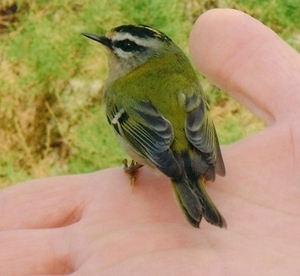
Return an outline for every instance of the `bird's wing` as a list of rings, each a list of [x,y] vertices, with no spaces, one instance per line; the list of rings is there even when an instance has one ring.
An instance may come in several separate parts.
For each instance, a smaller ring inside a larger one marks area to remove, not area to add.
[[[114,128],[118,135],[120,135],[133,148],[136,153],[152,163],[156,167],[169,177],[176,178],[180,176],[181,170],[170,148],[170,146],[174,138],[172,126],[168,120],[164,118],[150,102],[144,101],[140,101],[136,107],[125,108],[115,106],[107,112],[107,117],[109,122]]]
[[[188,139],[195,149],[195,153],[193,162],[193,166],[195,170],[207,180],[214,180],[216,173],[220,175],[225,175],[225,168],[221,154],[219,143],[216,132],[213,122],[209,116],[208,111],[208,107],[205,101],[201,99],[198,95],[194,94],[186,98],[186,106],[187,114],[185,128],[186,135]]]

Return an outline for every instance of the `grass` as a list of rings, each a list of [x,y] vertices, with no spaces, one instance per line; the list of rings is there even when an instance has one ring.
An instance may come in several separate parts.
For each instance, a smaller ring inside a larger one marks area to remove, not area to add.
[[[274,30],[296,49],[300,49],[299,35],[300,25],[298,18],[300,10],[297,0],[282,1],[268,0],[237,1],[189,0],[182,1],[172,0],[165,1],[153,0],[132,1],[118,0],[113,2],[104,0],[89,0],[84,2],[71,0],[36,1],[22,0],[4,0],[0,5],[0,120],[0,188],[29,179],[54,175],[89,172],[108,167],[120,165],[124,155],[107,123],[101,107],[102,87],[107,74],[107,68],[105,52],[101,47],[97,47],[79,34],[83,32],[103,33],[115,26],[128,23],[149,24],[165,32],[187,52],[187,47],[189,32],[196,18],[207,9],[218,7],[228,7],[242,10],[255,17]],[[226,94],[203,79],[203,83],[212,111],[221,142],[225,144],[231,143],[263,128],[264,124]]]

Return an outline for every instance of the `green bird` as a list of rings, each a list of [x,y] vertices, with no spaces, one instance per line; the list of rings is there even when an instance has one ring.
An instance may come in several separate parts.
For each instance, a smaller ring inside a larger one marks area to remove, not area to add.
[[[212,120],[209,115],[209,109],[196,73],[187,57],[179,47],[165,34],[151,27],[144,25],[123,25],[113,29],[104,36],[85,33],[83,35],[104,45],[108,50],[109,75],[104,88],[104,103],[108,122],[113,128],[121,144],[129,155],[140,164],[148,165],[156,168],[171,179],[173,188],[181,209],[192,226],[198,227],[203,216],[209,223],[221,227],[226,227],[226,222],[210,198],[205,189],[204,184],[206,180],[214,181],[216,174],[225,176],[225,169],[215,128]]]

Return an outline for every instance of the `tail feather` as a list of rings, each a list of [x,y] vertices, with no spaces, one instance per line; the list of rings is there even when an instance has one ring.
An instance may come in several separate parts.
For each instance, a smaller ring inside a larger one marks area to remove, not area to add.
[[[197,181],[191,181],[186,177],[179,180],[172,180],[173,188],[181,208],[185,215],[188,220],[193,226],[198,228],[200,223],[203,216],[208,222],[221,228],[226,228],[227,225],[225,220],[216,207],[210,198],[205,189],[204,185],[201,180]]]
[[[191,224],[193,226],[198,228],[202,218],[202,206],[200,202],[196,193],[191,189],[186,181],[174,181],[173,179],[172,183],[175,194],[181,208],[185,215],[187,219]]]
[[[197,182],[195,186],[197,186],[196,192],[200,201],[202,202],[203,211],[203,215],[204,217],[208,222],[221,228],[227,228],[227,224],[226,221],[217,208],[209,196],[206,190],[203,182],[199,179],[198,184]]]

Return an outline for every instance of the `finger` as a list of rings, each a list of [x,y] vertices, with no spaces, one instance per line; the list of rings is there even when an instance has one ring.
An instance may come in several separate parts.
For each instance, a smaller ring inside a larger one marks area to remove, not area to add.
[[[85,176],[63,176],[30,181],[9,187],[0,192],[0,230],[34,228],[48,228],[59,227],[74,223],[80,219],[82,210],[84,204],[83,200],[80,196],[80,182]]]
[[[129,183],[129,178],[124,174],[123,169],[118,169],[109,169],[90,174],[72,176],[63,176],[30,181],[13,186],[0,192],[0,230],[40,228],[52,228],[64,226],[76,223],[77,221],[90,218],[105,221],[118,219],[118,223],[127,220],[128,216],[140,217],[143,212],[147,213],[148,219],[149,207],[148,201],[152,200],[151,206],[156,204],[158,198],[161,198],[162,206],[157,207],[156,212],[153,212],[153,220],[157,219],[156,213],[161,214],[163,209],[168,218],[175,216],[181,217],[179,212],[174,212],[173,208],[176,207],[175,200],[171,192],[171,185],[159,185],[163,182],[169,181],[162,177],[155,177],[154,183],[158,183],[158,188],[154,185],[143,185],[150,181],[147,177],[148,174],[146,168],[142,168],[133,191]],[[173,204],[167,205],[170,210],[164,206],[167,199]],[[116,213],[113,212],[119,206],[123,207]],[[140,203],[145,209],[141,207],[137,208]],[[149,200],[145,201],[144,195]],[[119,213],[124,213],[121,218]],[[155,195],[152,190],[156,191]],[[147,192],[150,188],[151,192]],[[98,198],[95,200],[96,194]]]
[[[65,275],[73,271],[73,266],[69,252],[68,236],[64,232],[63,228],[58,229],[18,230],[5,231],[0,233],[0,242],[1,246],[0,255],[0,275]]]
[[[299,109],[300,95],[299,91],[300,83],[300,58],[298,54],[272,31],[261,23],[245,13],[234,10],[215,9],[207,12],[200,16],[192,30],[190,46],[191,53],[199,69],[213,82],[220,87],[230,92],[233,96],[244,104],[254,113],[269,123],[282,116],[294,116],[299,117]]]

